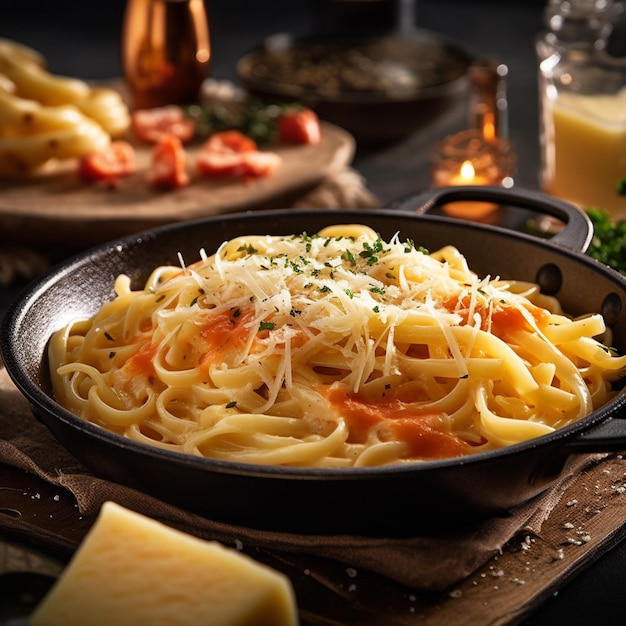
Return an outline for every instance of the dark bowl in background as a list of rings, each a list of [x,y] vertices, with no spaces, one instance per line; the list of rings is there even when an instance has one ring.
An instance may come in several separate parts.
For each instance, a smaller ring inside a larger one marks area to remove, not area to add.
[[[330,36],[324,35],[295,38],[287,34],[278,34],[267,38],[262,44],[239,59],[236,69],[239,81],[251,95],[267,102],[300,102],[314,109],[320,118],[346,129],[361,143],[378,144],[398,140],[440,118],[467,95],[469,68],[475,56],[459,44],[433,32],[417,29],[409,35],[402,34],[371,36]]]

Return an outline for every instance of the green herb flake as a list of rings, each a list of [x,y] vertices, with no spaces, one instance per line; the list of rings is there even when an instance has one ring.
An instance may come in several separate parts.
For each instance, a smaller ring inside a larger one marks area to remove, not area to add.
[[[237,250],[239,252],[244,252],[249,255],[253,255],[258,253],[258,250],[253,246],[249,244],[248,244],[240,246]]]
[[[341,259],[348,262],[353,265],[356,264],[356,259],[354,255],[351,250],[347,249],[341,254]]]

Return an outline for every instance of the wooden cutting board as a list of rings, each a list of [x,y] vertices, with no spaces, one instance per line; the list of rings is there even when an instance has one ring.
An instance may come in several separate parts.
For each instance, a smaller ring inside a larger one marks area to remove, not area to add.
[[[321,142],[316,145],[279,145],[268,148],[282,156],[282,164],[269,176],[244,182],[239,179],[211,179],[200,176],[195,167],[195,158],[201,147],[187,147],[190,184],[182,189],[166,191],[153,188],[146,182],[146,173],[150,160],[151,146],[136,145],[138,172],[122,180],[113,188],[105,185],[85,183],[77,176],[76,161],[49,163],[36,175],[24,180],[0,181],[0,239],[36,244],[60,244],[70,247],[80,248],[169,223],[218,215],[224,213],[264,208],[288,208],[292,201],[318,185],[329,175],[348,166],[354,157],[355,140],[346,130],[322,121]]]

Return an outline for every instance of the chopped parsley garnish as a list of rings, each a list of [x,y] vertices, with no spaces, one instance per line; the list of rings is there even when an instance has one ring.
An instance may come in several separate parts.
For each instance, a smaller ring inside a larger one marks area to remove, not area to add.
[[[354,265],[356,263],[356,259],[353,253],[348,249],[345,249],[341,256],[342,260],[348,261],[350,263]]]
[[[275,328],[276,324],[272,322],[261,321],[259,326],[259,330],[262,331],[266,331],[272,330]]]
[[[237,251],[242,252],[246,252],[248,255],[252,255],[258,253],[258,250],[253,246],[249,244],[245,244],[247,245],[240,246],[237,250]]]

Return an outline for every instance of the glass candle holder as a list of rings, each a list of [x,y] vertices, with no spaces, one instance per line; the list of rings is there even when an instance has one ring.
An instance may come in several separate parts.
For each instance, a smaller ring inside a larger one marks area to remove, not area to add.
[[[509,143],[503,139],[486,140],[479,130],[470,129],[448,137],[434,148],[432,160],[432,183],[434,187],[475,185],[480,186],[496,186],[509,187],[513,186],[513,173],[516,161],[514,153]],[[466,201],[445,204],[442,209],[446,214],[471,219],[482,219],[497,210],[498,205],[486,202]]]

